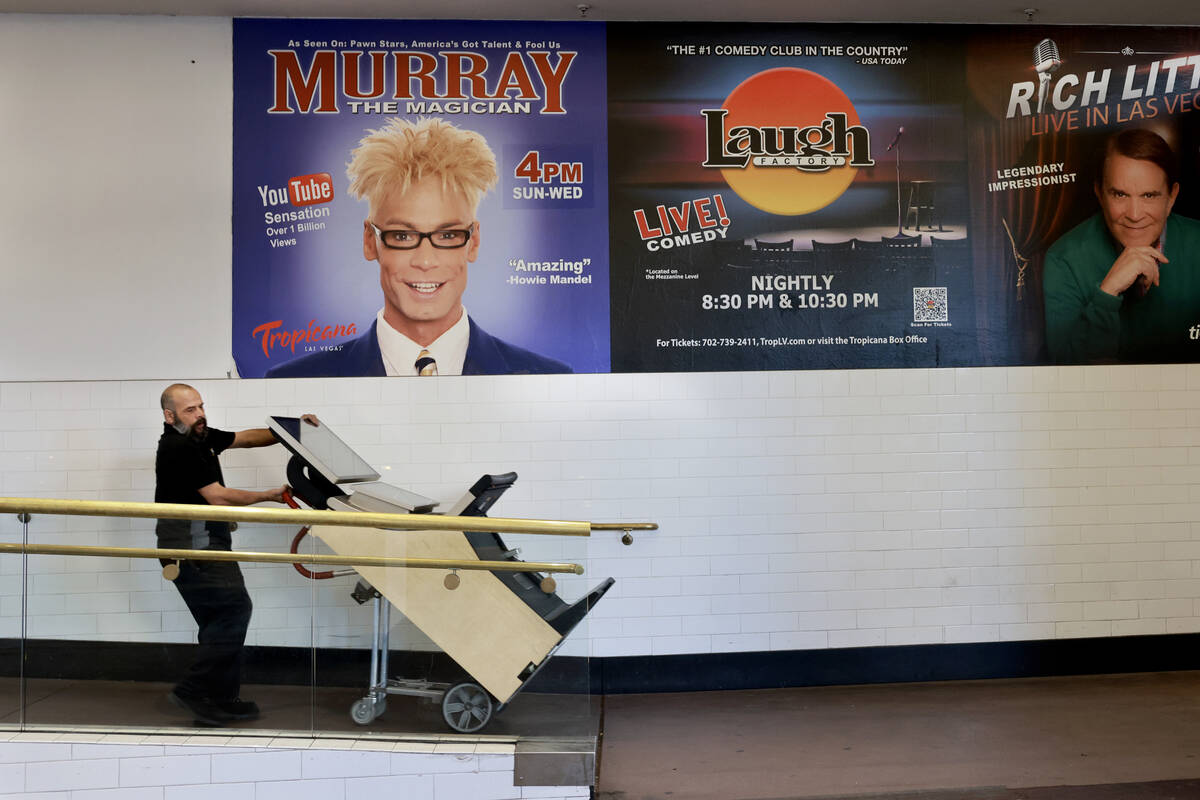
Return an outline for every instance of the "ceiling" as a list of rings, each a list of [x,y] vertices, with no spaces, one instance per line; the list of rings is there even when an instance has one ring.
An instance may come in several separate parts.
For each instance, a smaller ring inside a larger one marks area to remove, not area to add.
[[[812,0],[559,0],[0,0],[0,12],[23,12],[81,14],[154,14],[225,17],[229,16],[511,19],[581,19],[580,4],[586,3],[586,18],[596,20],[721,20],[809,22],[862,21],[1026,23],[1025,4],[1018,0],[983,3],[972,0],[873,0],[837,3]],[[1032,17],[1039,24],[1200,25],[1200,6],[1193,0],[1153,0],[1138,4],[1125,0],[1026,0],[1040,9]]]

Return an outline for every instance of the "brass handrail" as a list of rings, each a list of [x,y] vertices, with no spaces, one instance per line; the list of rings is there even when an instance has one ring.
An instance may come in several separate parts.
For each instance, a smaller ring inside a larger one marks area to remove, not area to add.
[[[590,536],[591,526],[588,522],[452,516],[433,514],[393,514],[355,511],[303,510],[209,505],[0,497],[0,512],[59,515],[125,517],[300,525],[333,525],[414,530],[462,531],[577,536]]]
[[[345,566],[362,566],[522,572],[568,573],[582,575],[584,571],[582,565],[567,563],[511,561],[484,561],[447,559],[278,553],[247,551],[228,551],[113,547],[70,545],[0,543],[0,553],[17,553],[47,555],[74,555],[98,557],[147,558],[174,560],[239,561],[266,563],[297,563]]]
[[[599,523],[593,522],[589,524],[592,531],[619,531],[642,530],[658,530],[658,524],[649,522],[629,522],[607,523]]]

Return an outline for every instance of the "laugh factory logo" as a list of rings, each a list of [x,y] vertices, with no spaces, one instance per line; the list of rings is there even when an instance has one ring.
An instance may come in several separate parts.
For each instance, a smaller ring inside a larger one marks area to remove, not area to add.
[[[770,214],[801,215],[823,209],[842,195],[854,179],[858,168],[872,166],[869,131],[862,126],[851,100],[829,79],[808,70],[797,68],[774,68],[755,74],[738,85],[719,108],[700,110],[706,124],[706,158],[702,166],[719,169],[727,183],[744,201]]]

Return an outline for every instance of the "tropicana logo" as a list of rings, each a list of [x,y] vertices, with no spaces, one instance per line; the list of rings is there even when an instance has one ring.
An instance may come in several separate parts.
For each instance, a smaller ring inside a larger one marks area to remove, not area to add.
[[[265,356],[269,359],[272,351],[277,344],[295,353],[296,345],[308,342],[315,342],[358,334],[356,324],[343,325],[321,326],[313,318],[307,329],[279,330],[282,326],[282,320],[275,320],[258,325],[251,333],[252,338],[261,338],[261,345]]]
[[[816,73],[798,68],[775,68],[755,74],[736,86],[719,109],[702,109],[706,122],[706,158],[702,166],[720,169],[726,182],[742,199],[761,210],[780,215],[802,215],[824,208],[841,196],[854,179],[859,167],[872,166],[869,131],[862,126],[852,102],[834,83]]]

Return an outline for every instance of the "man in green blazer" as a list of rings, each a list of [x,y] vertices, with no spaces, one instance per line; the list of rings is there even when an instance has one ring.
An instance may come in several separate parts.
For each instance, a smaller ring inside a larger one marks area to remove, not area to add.
[[[1128,129],[1108,138],[1102,169],[1094,190],[1102,210],[1067,233],[1046,252],[1044,284],[1047,342],[1052,360],[1057,363],[1200,361],[1200,222],[1170,213],[1180,190],[1176,156],[1159,134],[1145,129]]]

